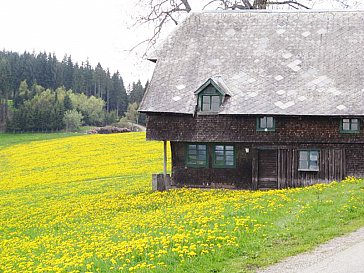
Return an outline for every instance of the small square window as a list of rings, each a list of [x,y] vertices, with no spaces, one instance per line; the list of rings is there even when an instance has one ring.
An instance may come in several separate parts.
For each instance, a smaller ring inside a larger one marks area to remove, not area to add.
[[[344,133],[356,133],[360,131],[360,128],[359,119],[353,118],[351,119],[347,118],[343,118],[341,122],[341,132]]]
[[[186,160],[187,166],[192,167],[205,167],[208,165],[207,146],[203,144],[187,144],[187,151]]]
[[[257,131],[275,131],[275,121],[273,117],[265,116],[263,117],[261,117],[257,118]]]
[[[299,151],[299,170],[302,171],[319,171],[319,151],[317,150],[305,150],[303,151]]]
[[[218,168],[234,168],[235,166],[235,151],[234,146],[230,145],[214,145],[213,148],[213,167]]]

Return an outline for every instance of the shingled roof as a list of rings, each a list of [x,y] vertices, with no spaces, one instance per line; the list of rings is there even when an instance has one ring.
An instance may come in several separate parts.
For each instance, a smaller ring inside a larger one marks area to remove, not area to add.
[[[159,112],[192,114],[196,111],[197,100],[196,91],[208,80],[216,77],[222,80],[229,92],[229,97],[222,106],[219,114],[259,114],[282,115],[364,115],[364,11],[336,11],[294,12],[250,11],[232,12],[212,12],[192,13],[151,58],[157,61],[153,76],[139,110],[143,112]]]

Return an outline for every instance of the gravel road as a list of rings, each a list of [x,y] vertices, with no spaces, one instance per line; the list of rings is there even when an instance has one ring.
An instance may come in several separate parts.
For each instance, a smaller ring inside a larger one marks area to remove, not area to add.
[[[312,251],[288,258],[283,261],[258,272],[256,273],[359,273],[364,272],[364,227],[350,234],[336,238],[318,247]]]

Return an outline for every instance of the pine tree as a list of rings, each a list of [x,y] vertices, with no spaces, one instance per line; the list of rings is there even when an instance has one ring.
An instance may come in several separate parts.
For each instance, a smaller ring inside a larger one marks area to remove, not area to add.
[[[110,106],[109,105],[109,110],[111,111],[115,110],[118,116],[125,114],[123,113],[127,111],[128,101],[128,97],[124,86],[123,81],[119,74],[119,72],[117,72],[113,74],[111,81],[112,82],[111,87],[109,98]]]
[[[129,98],[129,102],[132,103],[136,102],[139,105],[142,100],[144,93],[144,88],[142,85],[140,80],[136,81],[138,82],[132,84],[132,89]]]
[[[73,110],[73,106],[72,101],[69,95],[70,94],[66,94],[64,98],[63,103],[65,111],[72,110]]]
[[[63,68],[63,84],[66,88],[67,89],[71,89],[73,88],[74,76],[74,66],[71,57],[66,55],[63,60],[62,62]]]

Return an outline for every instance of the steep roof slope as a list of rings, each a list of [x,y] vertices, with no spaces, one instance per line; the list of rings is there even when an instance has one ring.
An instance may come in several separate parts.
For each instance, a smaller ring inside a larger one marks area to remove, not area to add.
[[[230,96],[223,104],[220,114],[324,115],[364,115],[364,11],[273,12],[269,11],[246,12],[214,12],[192,13],[167,40],[154,57],[157,61],[153,76],[140,108],[144,112],[194,113],[197,102],[195,91],[211,77],[220,76],[229,90]]]

